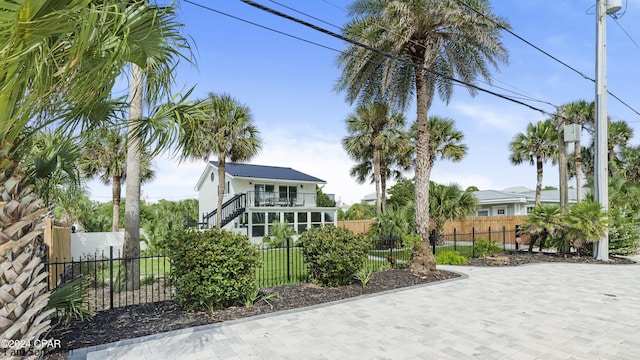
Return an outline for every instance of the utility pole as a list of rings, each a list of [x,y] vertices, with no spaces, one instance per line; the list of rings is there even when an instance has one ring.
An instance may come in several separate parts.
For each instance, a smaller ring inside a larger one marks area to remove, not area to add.
[[[603,210],[608,210],[608,148],[607,144],[608,138],[607,107],[606,66],[606,18],[609,11],[607,4],[607,0],[596,0],[596,89],[595,93],[596,97],[596,124],[595,129],[596,133],[595,144],[595,172],[594,176],[595,190],[595,200],[600,203]],[[594,256],[596,260],[609,261],[609,250],[608,231],[605,232],[603,236],[594,247]]]

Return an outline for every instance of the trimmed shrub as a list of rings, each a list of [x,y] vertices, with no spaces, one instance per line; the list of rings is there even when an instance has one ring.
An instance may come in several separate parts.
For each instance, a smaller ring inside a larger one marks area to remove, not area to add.
[[[189,310],[211,310],[241,303],[243,298],[255,288],[255,270],[260,263],[258,251],[250,242],[246,236],[223,230],[214,229],[203,232],[195,231],[187,231],[179,235],[176,241],[172,242],[170,247],[172,263],[171,279],[174,287],[176,300],[185,308]]]
[[[436,255],[436,260],[438,265],[463,265],[468,263],[468,259],[464,256],[463,256],[457,251],[445,251]]]
[[[475,256],[478,257],[485,257],[495,253],[499,253],[503,252],[503,249],[496,245],[496,241],[491,241],[484,239],[476,239],[473,247]]]
[[[324,286],[337,286],[351,283],[353,276],[362,266],[367,257],[371,244],[364,234],[354,235],[349,229],[326,226],[322,228],[311,228],[302,234],[299,241],[302,241],[304,260],[308,264],[310,277],[316,282]]]

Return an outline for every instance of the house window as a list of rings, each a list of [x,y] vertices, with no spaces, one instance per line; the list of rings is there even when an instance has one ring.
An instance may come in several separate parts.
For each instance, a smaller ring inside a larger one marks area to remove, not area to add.
[[[284,186],[280,185],[278,190],[279,194],[279,204],[283,206],[293,206],[296,204],[297,190],[297,186]]]
[[[231,192],[230,187],[230,181],[227,181],[226,184],[225,190],[225,194],[229,194]]]
[[[506,215],[506,208],[497,208],[496,210],[496,214],[499,215]]]
[[[261,212],[256,212],[252,213],[252,225],[251,229],[252,233],[252,237],[261,237],[265,235],[265,213]]]
[[[531,214],[533,212],[534,208],[534,206],[527,206],[526,211],[527,214]]]
[[[333,224],[334,222],[334,213],[332,212],[325,212],[324,215],[324,223],[327,224]]]
[[[322,213],[320,212],[311,212],[311,226],[314,227],[321,227],[322,225]]]
[[[481,210],[478,210],[477,212],[477,216],[489,216],[489,211],[485,209]]]
[[[297,221],[298,233],[302,233],[307,230],[308,223],[307,225],[308,216],[306,212],[301,212],[297,213]]]

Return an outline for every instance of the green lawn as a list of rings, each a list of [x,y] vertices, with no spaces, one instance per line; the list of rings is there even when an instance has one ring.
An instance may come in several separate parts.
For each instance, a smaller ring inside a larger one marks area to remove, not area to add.
[[[257,280],[259,287],[265,287],[285,284],[302,282],[306,280],[308,271],[304,261],[302,253],[300,248],[289,248],[289,276],[287,276],[287,248],[278,249],[260,250],[262,265],[256,272]]]
[[[170,270],[170,259],[167,257],[158,257],[146,258],[144,257],[140,259],[140,275],[141,279],[150,277],[167,276]],[[88,276],[94,281],[96,285],[106,284],[111,277],[110,262],[107,260],[99,260],[96,262],[83,262],[81,270],[83,274]],[[124,260],[115,260],[112,262],[113,266],[113,276],[114,282],[118,278],[118,274],[121,266],[124,266]]]

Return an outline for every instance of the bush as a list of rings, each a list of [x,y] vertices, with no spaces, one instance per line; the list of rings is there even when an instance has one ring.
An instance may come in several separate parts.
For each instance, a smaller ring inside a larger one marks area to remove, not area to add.
[[[609,251],[611,255],[634,255],[638,253],[639,245],[640,232],[637,226],[632,219],[621,216],[617,211],[611,211],[612,225],[609,231]]]
[[[305,261],[308,265],[311,279],[324,286],[336,286],[350,284],[353,275],[362,267],[367,257],[370,243],[364,235],[355,235],[348,229],[331,226],[320,228],[312,228],[301,235],[302,249]]]
[[[504,250],[495,244],[497,242],[484,239],[476,239],[473,248],[474,253],[476,257],[485,257],[492,254],[496,253],[500,253]]]
[[[468,263],[468,259],[464,256],[463,256],[457,251],[445,251],[436,255],[436,260],[438,265],[463,265]]]
[[[209,310],[241,303],[243,298],[254,289],[255,279],[255,270],[259,264],[259,255],[257,250],[244,235],[221,230],[214,229],[203,232],[195,231],[189,231],[182,233],[170,247],[172,263],[171,280],[174,287],[177,301],[188,310]]]

